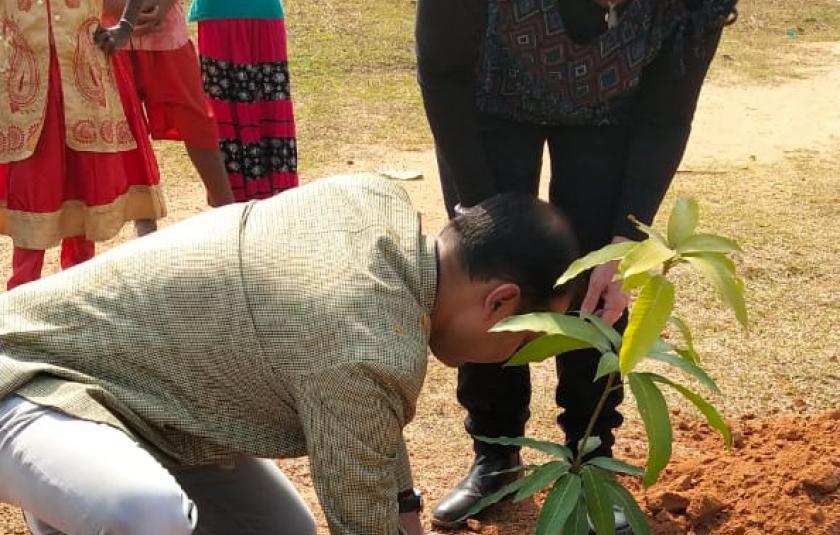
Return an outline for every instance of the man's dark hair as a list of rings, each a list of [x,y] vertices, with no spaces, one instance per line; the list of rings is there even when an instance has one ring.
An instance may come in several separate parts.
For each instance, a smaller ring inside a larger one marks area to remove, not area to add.
[[[522,295],[524,312],[545,309],[552,298],[576,293],[578,285],[576,280],[555,290],[556,281],[578,255],[577,241],[569,223],[559,209],[533,196],[519,193],[507,193],[494,196],[474,207],[467,209],[450,221],[444,231],[455,243],[460,264],[470,278],[476,280],[500,279],[519,285]]]

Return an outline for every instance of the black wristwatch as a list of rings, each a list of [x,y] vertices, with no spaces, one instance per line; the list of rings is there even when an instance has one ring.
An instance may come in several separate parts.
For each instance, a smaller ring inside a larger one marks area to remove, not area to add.
[[[424,506],[422,494],[418,489],[410,489],[405,491],[400,492],[397,497],[398,501],[399,513],[422,512]]]

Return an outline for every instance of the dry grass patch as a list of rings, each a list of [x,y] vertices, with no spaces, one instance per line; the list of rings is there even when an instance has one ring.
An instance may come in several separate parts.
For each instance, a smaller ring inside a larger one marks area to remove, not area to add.
[[[712,81],[726,83],[763,82],[779,82],[787,79],[806,76],[812,68],[824,66],[826,62],[824,47],[812,46],[816,43],[837,42],[840,38],[840,4],[835,0],[740,0],[738,7],[739,17],[735,24],[726,29],[710,74]]]
[[[298,124],[301,165],[306,174],[315,173],[329,162],[366,157],[381,144],[398,149],[426,148],[430,141],[415,76],[414,29],[414,4],[407,1],[311,1],[289,2],[287,6],[290,65]]]
[[[837,181],[840,164],[836,145],[833,150],[823,154],[800,151],[788,154],[784,161],[719,175],[678,177],[661,213],[667,213],[674,198],[679,195],[691,195],[701,199],[701,224],[712,232],[737,237],[745,251],[738,261],[745,280],[752,325],[748,336],[736,329],[731,315],[720,306],[710,289],[703,284],[685,280],[678,280],[691,300],[683,299],[677,308],[684,317],[691,318],[709,371],[717,379],[724,393],[721,406],[731,415],[752,412],[763,413],[797,408],[824,409],[838,406],[840,402],[840,335],[836,330],[840,309],[840,267],[837,260],[840,256],[840,195]]]

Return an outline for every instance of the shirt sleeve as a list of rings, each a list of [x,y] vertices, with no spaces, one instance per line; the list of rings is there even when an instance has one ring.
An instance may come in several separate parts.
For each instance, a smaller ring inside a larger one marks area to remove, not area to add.
[[[398,492],[404,488],[411,488],[411,474],[402,431],[407,419],[404,399],[395,385],[377,366],[356,363],[338,366],[306,378],[300,389],[299,411],[306,438],[314,486],[327,518],[332,535],[396,535],[399,531]]]
[[[637,239],[644,237],[628,219],[630,214],[646,224],[651,223],[684,155],[700,91],[721,36],[721,30],[717,29],[703,36],[701,46],[696,50],[691,36],[687,36],[682,58],[685,68],[681,76],[675,72],[674,46],[664,46],[659,57],[642,74],[639,91],[633,108],[628,137],[628,153],[624,184],[613,222],[613,235]]]

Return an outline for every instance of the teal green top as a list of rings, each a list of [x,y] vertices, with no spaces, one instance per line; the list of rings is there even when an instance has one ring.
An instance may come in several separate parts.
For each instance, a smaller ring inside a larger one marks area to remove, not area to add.
[[[282,19],[284,15],[282,0],[193,0],[188,17],[190,21],[197,21],[213,19],[234,19],[238,18],[259,19]]]

